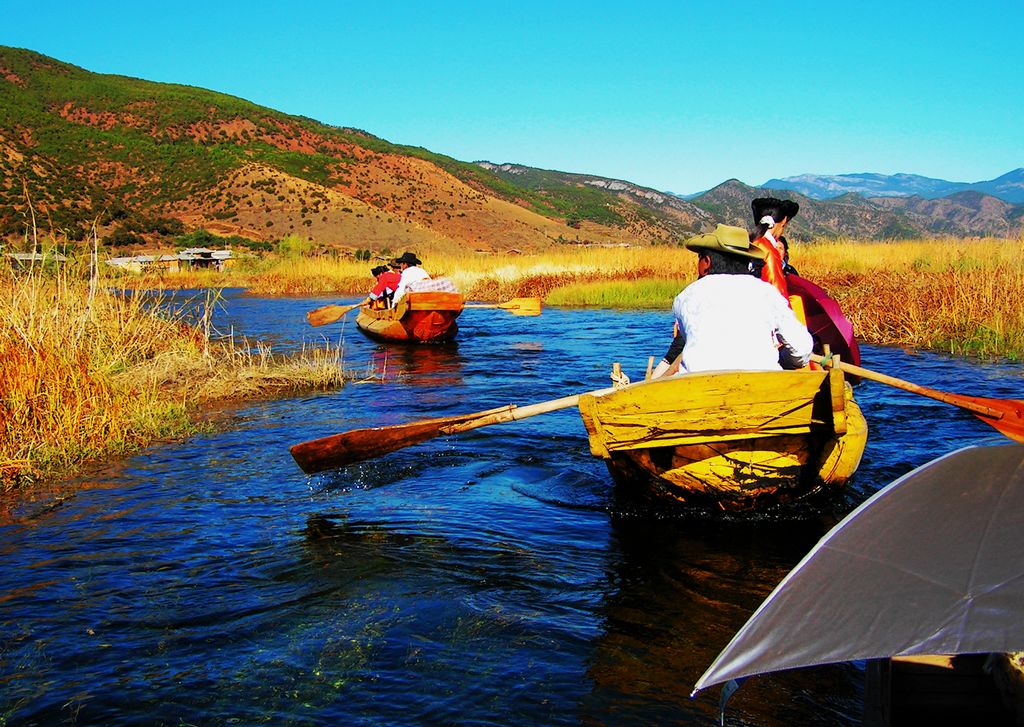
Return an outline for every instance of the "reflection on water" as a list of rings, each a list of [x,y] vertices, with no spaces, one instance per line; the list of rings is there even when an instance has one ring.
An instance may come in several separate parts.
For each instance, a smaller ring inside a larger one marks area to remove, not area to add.
[[[463,362],[459,355],[457,341],[448,343],[428,345],[406,344],[379,345],[376,349],[369,352],[368,378],[381,382],[391,381],[413,386],[425,386],[438,387],[457,386],[462,383],[461,372]]]
[[[365,367],[373,375],[340,391],[258,404],[236,412],[229,429],[158,447],[64,485],[65,498],[45,497],[9,510],[0,530],[0,721],[11,724],[265,723],[282,724],[606,724],[717,723],[717,687],[689,700],[691,686],[765,596],[836,519],[887,482],[936,456],[967,444],[1000,441],[991,428],[950,406],[866,381],[856,392],[872,429],[861,470],[835,509],[798,522],[708,523],[622,502],[601,462],[591,457],[579,415],[572,409],[438,439],[381,458],[307,478],[286,453],[289,445],[342,430],[542,401],[606,386],[612,359],[637,379],[651,354],[665,349],[669,314],[546,309],[541,317],[514,317],[494,309],[466,310],[455,346],[389,347],[366,339],[347,323],[311,330],[304,313],[329,301],[252,299],[233,291],[225,299],[217,324],[290,351],[326,336],[343,344],[347,368]],[[859,665],[839,665],[750,679],[730,702],[730,724],[859,724],[863,676]],[[1000,398],[1022,398],[1020,366],[967,364],[942,356],[864,347],[864,366],[940,389]]]
[[[588,674],[595,686],[586,704],[596,722],[613,712],[622,723],[671,723],[682,714],[693,713],[709,720],[717,717],[717,688],[695,700],[689,699],[689,689],[760,602],[826,531],[819,522],[764,523],[740,526],[726,523],[680,526],[678,521],[667,519],[612,518],[619,556],[614,575],[616,588],[610,590],[602,609],[605,621]],[[729,718],[756,725],[829,724],[859,721],[860,680],[854,667],[845,666],[750,679],[730,703]],[[818,691],[819,708],[828,704],[828,709],[809,712],[794,701],[806,690]]]

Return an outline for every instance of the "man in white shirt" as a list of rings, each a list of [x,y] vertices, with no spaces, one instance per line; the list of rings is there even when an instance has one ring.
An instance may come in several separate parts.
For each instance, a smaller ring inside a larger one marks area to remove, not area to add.
[[[401,257],[394,259],[392,266],[397,265],[401,275],[401,278],[395,291],[392,300],[392,305],[396,304],[406,293],[410,283],[430,279],[430,275],[420,267],[421,261],[417,258],[415,254],[407,251]]]
[[[806,366],[812,352],[813,340],[809,332],[775,288],[751,273],[751,264],[764,259],[764,250],[750,244],[747,230],[719,224],[714,232],[689,239],[684,246],[698,254],[698,280],[690,284],[676,297],[673,306],[678,332],[664,359],[652,372],[652,379],[675,373],[716,370],[779,370]],[[682,353],[679,366],[673,365]]]

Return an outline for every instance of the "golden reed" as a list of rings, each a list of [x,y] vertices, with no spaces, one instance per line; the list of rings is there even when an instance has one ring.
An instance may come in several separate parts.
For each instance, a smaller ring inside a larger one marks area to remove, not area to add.
[[[1024,273],[1024,240],[970,239],[882,242],[846,240],[793,245],[791,260],[801,274],[822,286],[839,301],[862,341],[874,344],[945,350],[955,354],[1016,359],[1024,358]],[[668,312],[674,295],[695,277],[694,255],[681,247],[564,247],[537,254],[491,255],[415,250],[431,274],[448,276],[472,300],[498,302],[516,297],[539,296],[549,305],[663,309]],[[369,270],[386,257],[358,263],[350,258],[324,257],[252,260],[224,273],[201,272],[159,276],[150,274],[131,283],[144,287],[242,287],[264,295],[363,295],[372,284]]]
[[[90,459],[137,448],[156,437],[183,435],[194,428],[189,412],[200,402],[220,398],[265,396],[278,391],[341,385],[344,379],[339,351],[305,351],[300,362],[277,361],[262,346],[213,347],[202,328],[155,314],[135,296],[108,292],[80,275],[0,270],[0,428],[0,482],[6,485],[65,469]],[[838,299],[862,341],[875,344],[946,350],[954,354],[1020,360],[1024,352],[1024,241],[987,239],[883,243],[849,240],[792,246],[792,264]],[[493,255],[415,250],[430,273],[447,276],[473,300],[498,302],[516,297],[540,296],[550,305],[664,309],[668,315],[673,296],[695,276],[695,256],[682,248],[563,247],[539,254]],[[372,284],[370,268],[383,260],[357,261],[341,257],[272,257],[243,260],[230,270],[108,275],[105,286],[145,289],[244,287],[263,295],[363,295]]]
[[[70,471],[86,461],[134,450],[157,438],[180,436],[195,431],[192,414],[198,404],[218,399],[265,396],[280,392],[340,386],[344,379],[339,349],[309,350],[292,359],[278,359],[266,348],[211,343],[202,323],[190,325],[143,302],[143,297],[113,291],[71,267],[56,271],[0,269],[0,486],[4,489]]]

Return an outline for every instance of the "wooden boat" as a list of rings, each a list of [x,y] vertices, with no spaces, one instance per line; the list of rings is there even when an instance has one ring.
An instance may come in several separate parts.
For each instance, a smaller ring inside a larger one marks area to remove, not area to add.
[[[826,371],[714,372],[677,376],[638,387],[580,395],[579,409],[589,436],[591,454],[603,458],[615,482],[646,499],[675,501],[683,506],[740,512],[800,501],[842,486],[856,472],[867,441],[867,424],[840,369]]]
[[[356,318],[356,326],[370,337],[378,340],[423,343],[438,343],[452,340],[458,331],[456,320],[463,310],[465,302],[463,296],[457,292],[435,291],[411,292],[402,297],[393,308],[375,309],[365,306],[361,307]]]

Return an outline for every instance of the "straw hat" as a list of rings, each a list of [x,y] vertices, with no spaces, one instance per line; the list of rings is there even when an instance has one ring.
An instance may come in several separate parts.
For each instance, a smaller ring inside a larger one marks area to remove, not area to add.
[[[687,249],[698,253],[704,250],[716,250],[723,253],[760,260],[764,259],[765,251],[751,244],[748,232],[742,228],[728,225],[718,224],[713,232],[701,235],[688,239],[684,244]]]

